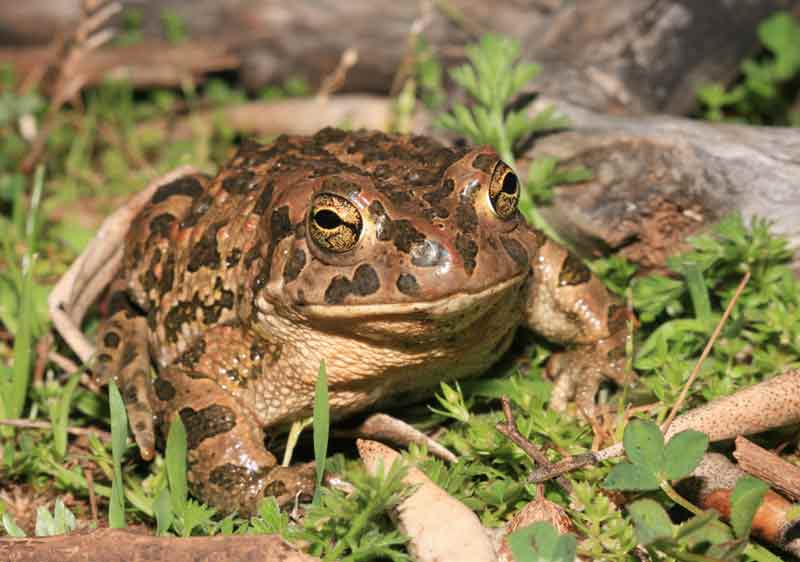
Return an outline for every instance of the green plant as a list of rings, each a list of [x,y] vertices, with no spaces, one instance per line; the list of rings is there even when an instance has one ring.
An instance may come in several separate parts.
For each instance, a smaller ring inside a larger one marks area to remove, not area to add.
[[[615,465],[602,484],[605,488],[615,490],[650,491],[661,489],[672,501],[688,510],[694,517],[681,525],[674,525],[661,503],[650,498],[638,499],[627,508],[635,525],[638,542],[644,547],[665,553],[678,560],[695,561],[698,553],[718,560],[735,560],[746,551],[753,555],[753,548],[747,543],[754,516],[768,488],[763,482],[748,476],[739,479],[731,495],[731,529],[720,522],[715,511],[703,512],[676,492],[670,482],[688,476],[700,463],[708,444],[708,437],[691,429],[675,434],[665,446],[662,433],[655,423],[634,418],[625,428],[623,443],[628,461]],[[759,556],[765,555],[759,550]]]
[[[109,507],[109,527],[114,528],[126,528],[125,514],[124,491],[122,472],[122,459],[127,445],[128,427],[128,422],[124,404],[118,388],[113,380],[108,385],[111,422],[112,438],[113,473],[111,496]]]
[[[454,103],[450,112],[441,114],[436,121],[438,125],[462,135],[475,144],[488,144],[494,147],[505,162],[516,169],[515,151],[519,145],[537,133],[566,127],[569,121],[550,107],[530,116],[527,103],[513,103],[516,96],[540,72],[536,64],[518,62],[520,47],[517,41],[503,36],[488,34],[481,37],[480,42],[465,47],[469,63],[451,70],[450,74],[453,80],[466,91],[473,103],[469,105]],[[550,200],[552,187],[556,184],[583,181],[589,177],[589,172],[583,168],[567,171],[557,171],[555,160],[548,158],[533,163],[529,171],[527,184],[521,191],[520,208],[537,228],[542,229],[551,239],[560,240],[556,232],[549,227],[533,205],[534,200],[545,202]]]
[[[514,557],[515,562],[571,562],[575,560],[576,550],[576,539],[572,534],[559,535],[550,523],[538,522],[518,530],[508,535],[506,539]]]
[[[800,24],[795,16],[787,12],[777,12],[758,25],[758,37],[769,55],[758,59],[748,58],[741,65],[742,80],[729,89],[725,89],[722,84],[709,84],[698,88],[698,98],[704,107],[704,118],[713,121],[733,120],[759,124],[790,125],[800,126],[800,112],[790,110],[793,96],[798,95],[797,85],[791,86],[800,71]]]
[[[320,361],[318,376],[315,385],[315,395],[313,415],[313,429],[316,482],[313,505],[319,504],[320,494],[325,468],[330,428],[330,414],[327,375],[325,361]]]
[[[326,561],[340,560],[344,562],[382,558],[398,561],[410,561],[410,557],[401,550],[407,539],[396,531],[386,515],[387,511],[398,505],[410,490],[402,481],[406,473],[405,463],[397,461],[387,470],[379,469],[375,475],[368,474],[362,466],[348,470],[340,463],[334,463],[332,470],[346,475],[354,490],[348,494],[336,489],[322,488],[319,504],[309,506],[302,528],[289,531],[289,535],[308,542],[310,552]]]

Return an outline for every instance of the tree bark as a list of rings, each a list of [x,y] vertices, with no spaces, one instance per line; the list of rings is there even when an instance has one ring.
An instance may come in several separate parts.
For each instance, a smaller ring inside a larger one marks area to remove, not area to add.
[[[409,34],[419,32],[446,67],[463,62],[465,45],[484,32],[497,32],[519,39],[526,59],[540,62],[544,69],[534,86],[545,94],[605,112],[629,114],[647,112],[685,113],[693,108],[697,84],[729,80],[738,72],[739,62],[757,47],[756,25],[776,9],[800,10],[800,0],[708,0],[702,3],[685,0],[594,0],[590,3],[559,0],[512,1],[451,0],[446,11],[436,2],[399,2],[388,0],[353,0],[348,2],[309,0],[125,0],[121,3],[142,12],[142,32],[149,38],[162,38],[165,9],[173,10],[185,24],[191,39],[214,42],[221,52],[240,58],[243,81],[253,89],[297,75],[305,76],[314,86],[335,69],[343,52],[351,47],[358,52],[358,62],[348,73],[344,91],[387,94],[398,70],[411,56]],[[0,43],[14,46],[51,38],[56,31],[64,31],[76,22],[79,0],[61,0],[51,5],[52,0],[31,0],[23,4],[10,2],[0,4]]]

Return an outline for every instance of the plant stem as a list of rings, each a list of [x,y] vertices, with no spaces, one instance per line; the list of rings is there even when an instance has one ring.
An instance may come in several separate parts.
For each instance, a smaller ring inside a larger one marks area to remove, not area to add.
[[[676,503],[688,511],[695,515],[701,514],[704,511],[681,496],[670,484],[667,480],[661,480],[660,486],[667,496]]]

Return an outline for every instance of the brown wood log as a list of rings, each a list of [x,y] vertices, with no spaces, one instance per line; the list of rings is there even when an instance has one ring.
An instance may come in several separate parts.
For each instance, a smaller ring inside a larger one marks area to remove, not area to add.
[[[289,562],[312,562],[318,559],[298,551],[277,535],[222,536],[182,538],[170,537],[160,537],[138,534],[129,531],[106,528],[84,533],[38,538],[0,538],[0,559],[4,562],[209,562],[272,562],[278,560]]]
[[[733,454],[742,469],[746,472],[768,483],[770,487],[778,489],[781,493],[794,501],[800,500],[800,468],[788,462],[777,455],[759,446],[742,436],[738,436],[735,441],[736,448]]]
[[[185,24],[192,39],[213,43],[220,52],[239,56],[244,82],[253,88],[301,74],[315,85],[334,70],[344,50],[352,48],[358,52],[358,62],[348,73],[344,91],[388,93],[398,69],[409,56],[409,33],[419,31],[447,67],[464,61],[463,46],[483,32],[494,31],[520,39],[526,59],[542,62],[544,69],[535,86],[545,94],[606,112],[625,113],[653,112],[684,113],[693,108],[697,84],[730,79],[738,72],[739,62],[757,46],[756,25],[777,9],[800,10],[800,0],[708,0],[700,3],[681,0],[595,0],[586,3],[563,0],[515,1],[453,0],[447,3],[364,0],[319,3],[315,0],[124,0],[123,4],[143,11],[143,31],[149,39],[163,37],[163,9],[173,10]],[[38,40],[44,41],[76,24],[78,0],[33,0],[24,3],[0,2],[0,41],[16,46]],[[163,75],[151,83],[165,84]],[[142,50],[152,52],[149,41]],[[30,55],[18,53],[20,61]]]
[[[650,267],[659,267],[669,253],[674,253],[686,235],[696,231],[732,212],[741,212],[745,218],[760,216],[773,221],[773,231],[787,236],[796,254],[800,243],[800,129],[719,124],[664,116],[616,117],[595,113],[561,101],[555,106],[571,119],[573,129],[541,138],[525,156],[532,158],[547,155],[558,157],[564,167],[585,166],[593,173],[592,179],[583,183],[556,187],[553,207],[542,211],[559,232],[588,253],[612,250]],[[531,112],[540,109],[554,100],[541,99],[532,105]]]

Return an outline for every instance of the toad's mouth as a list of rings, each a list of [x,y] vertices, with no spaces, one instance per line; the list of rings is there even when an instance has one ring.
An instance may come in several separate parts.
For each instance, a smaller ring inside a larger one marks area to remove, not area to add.
[[[527,280],[530,273],[526,271],[513,277],[476,292],[455,292],[431,301],[425,301],[397,303],[325,305],[307,305],[302,307],[302,313],[309,317],[317,319],[346,319],[378,317],[413,316],[444,317],[477,307],[482,303],[494,300],[500,296],[518,288]]]

